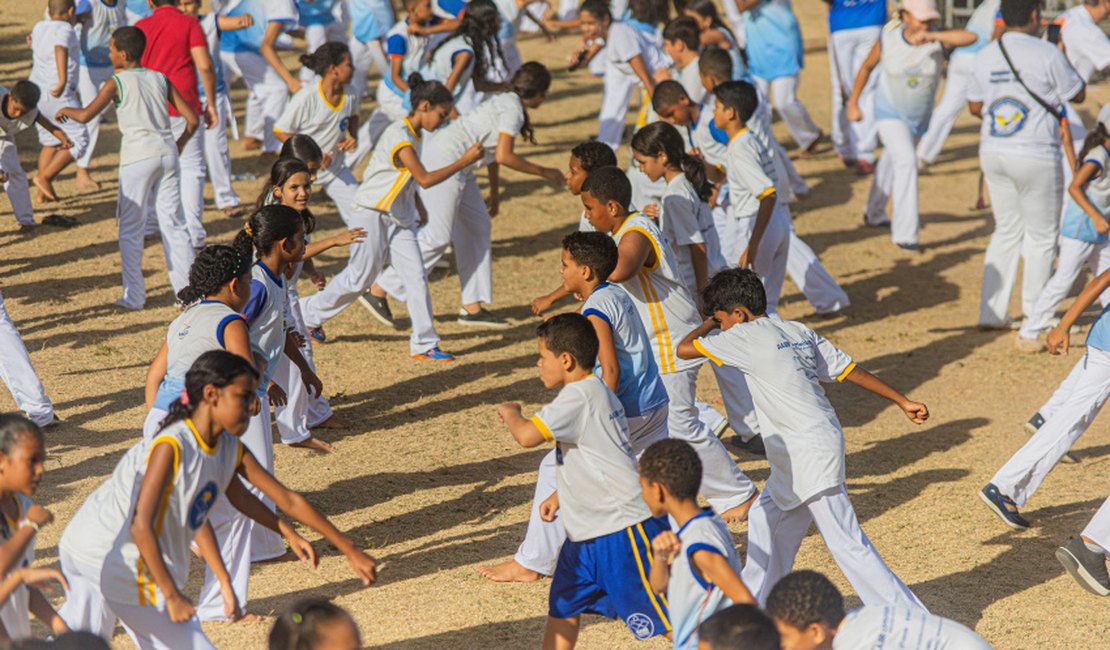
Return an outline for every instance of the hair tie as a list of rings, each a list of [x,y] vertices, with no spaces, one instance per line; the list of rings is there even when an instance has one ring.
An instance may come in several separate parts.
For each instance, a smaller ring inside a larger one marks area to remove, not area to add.
[[[187,391],[184,387],[181,392],[180,398],[180,402],[184,405],[189,405],[189,397]]]
[[[252,229],[250,223],[246,223],[244,227],[244,230],[249,237],[253,237]]]
[[[299,625],[303,622],[303,618],[302,614],[296,612],[291,615],[291,618],[295,624]]]

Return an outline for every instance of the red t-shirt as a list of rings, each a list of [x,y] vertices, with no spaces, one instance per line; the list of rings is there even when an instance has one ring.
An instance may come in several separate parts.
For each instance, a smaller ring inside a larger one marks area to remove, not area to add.
[[[199,116],[201,109],[198,75],[190,50],[195,47],[207,48],[207,41],[197,18],[183,14],[176,6],[157,7],[150,16],[139,21],[136,26],[144,32],[147,40],[146,48],[141,61],[143,67],[163,73],[176,88],[186,102]],[[170,115],[180,115],[172,105],[168,106]]]

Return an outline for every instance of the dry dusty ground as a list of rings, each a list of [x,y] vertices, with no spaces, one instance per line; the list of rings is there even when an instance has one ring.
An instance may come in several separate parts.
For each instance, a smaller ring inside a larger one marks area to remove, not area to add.
[[[975,123],[964,115],[933,173],[921,179],[925,254],[905,254],[892,246],[884,232],[860,227],[869,181],[846,172],[829,151],[797,164],[812,186],[811,197],[795,206],[798,230],[845,287],[854,304],[846,316],[818,321],[792,284],[787,287],[783,316],[807,321],[893,385],[930,405],[933,417],[925,427],[913,427],[893,406],[851,387],[829,388],[847,433],[849,489],[865,529],[892,567],[933,611],[972,626],[1000,648],[1097,647],[1110,642],[1105,603],[1080,590],[1052,557],[1055,547],[1080,529],[1110,490],[1107,444],[1101,425],[1077,446],[1082,463],[1059,467],[1026,510],[1035,527],[1024,533],[1009,532],[979,501],[975,493],[1024,438],[1021,425],[1062,379],[1081,350],[1066,359],[1016,353],[1008,335],[975,330],[982,253],[992,226],[989,215],[972,212],[977,174]],[[494,233],[496,312],[513,321],[510,330],[476,333],[453,323],[459,286],[453,274],[436,272],[432,288],[444,347],[460,357],[449,367],[408,360],[405,333],[384,330],[362,308],[351,308],[328,326],[333,342],[318,349],[317,358],[328,395],[352,429],[331,435],[338,453],[324,456],[283,448],[276,450],[278,477],[308,497],[384,563],[379,586],[363,590],[350,576],[343,558],[320,542],[324,562],[316,573],[292,563],[259,567],[253,575],[250,611],[266,615],[306,596],[328,596],[354,613],[368,645],[396,648],[535,647],[542,633],[548,584],[497,585],[486,582],[474,568],[510,557],[524,531],[540,451],[521,451],[495,419],[494,406],[504,400],[521,400],[529,411],[551,398],[536,378],[532,319],[525,304],[557,281],[558,242],[579,219],[574,198],[510,171]],[[145,370],[175,310],[157,245],[148,247],[144,263],[151,298],[145,311],[129,314],[111,306],[120,288],[114,221],[116,131],[108,124],[93,170],[104,189],[75,197],[71,170],[57,186],[66,197],[58,209],[84,224],[70,233],[43,229],[32,237],[22,237],[9,217],[0,226],[2,291],[45,385],[66,423],[49,431],[49,471],[38,498],[58,517],[39,539],[39,562],[56,562],[56,544],[64,523],[140,433]],[[548,165],[564,166],[569,148],[594,131],[600,84],[587,76],[557,72],[550,102],[533,113],[540,144],[523,150]],[[801,95],[819,123],[829,128],[829,92],[823,7],[802,2],[799,9],[810,49]],[[43,3],[5,1],[0,32],[0,83],[7,85],[27,74],[30,58],[22,43]],[[220,648],[262,648],[268,622],[206,628]],[[590,618],[580,639],[585,648],[632,647],[632,638],[620,623]],[[815,534],[802,544],[796,565],[826,571],[848,593],[853,593]],[[561,68],[572,36],[553,46],[527,40],[524,53]],[[205,216],[212,243],[229,241],[238,225],[211,208]],[[742,455],[739,464],[759,483],[767,477],[767,463]],[[1096,87],[1082,108],[1089,123],[1107,89]],[[236,171],[263,171],[233,144]],[[19,137],[28,170],[37,151],[32,134]],[[340,226],[331,204],[317,207],[327,231]],[[320,266],[333,275],[346,256],[332,252]],[[256,182],[236,184],[243,197],[254,197]],[[707,377],[702,397],[720,400]],[[14,408],[6,392],[0,396],[0,411]],[[743,551],[745,527],[733,529]]]

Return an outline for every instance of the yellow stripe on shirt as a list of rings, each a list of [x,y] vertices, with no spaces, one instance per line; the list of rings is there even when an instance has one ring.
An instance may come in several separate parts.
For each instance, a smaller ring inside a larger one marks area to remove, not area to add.
[[[652,301],[651,292],[648,286],[648,279],[645,273],[641,271],[637,274],[644,294],[644,300],[647,305],[653,326],[656,341],[659,348],[659,372],[664,374],[670,372],[666,365],[667,357],[665,348],[663,342],[663,338],[660,333],[660,319],[656,312],[654,302]]]
[[[398,177],[389,191],[379,202],[373,209],[384,212],[388,211],[392,203],[403,188],[411,176],[411,174],[408,170],[404,170]]]
[[[549,428],[542,420],[539,416],[533,416],[530,420],[537,428],[546,441],[551,442],[555,440],[553,434]]]
[[[147,463],[156,448],[161,444],[166,444],[172,447],[174,455],[172,471],[161,495],[155,523],[155,537],[160,536],[176,477],[179,471],[181,454],[180,445],[177,439],[169,436],[163,436],[154,440],[148,452]],[[157,605],[155,586],[153,577],[140,555],[137,564],[137,578],[140,597],[139,601],[140,605],[145,605],[144,599],[149,600],[149,604]],[[191,421],[186,423],[193,429]],[[144,591],[150,595],[147,597]]]
[[[841,382],[845,381],[852,372],[857,366],[856,362],[852,362],[837,376],[836,381]]]
[[[671,626],[667,617],[655,595],[650,585],[645,567],[638,548],[635,537],[632,531],[632,526],[626,529],[642,583],[647,594],[660,619],[663,623],[667,631],[671,632]],[[637,528],[641,525],[637,523]]]
[[[624,232],[639,232],[648,239],[652,246],[656,256],[655,264],[649,265],[644,264],[644,268],[650,271],[654,271],[660,266],[662,259],[662,253],[659,244],[649,231],[643,227],[635,226],[631,226]]]
[[[776,193],[776,191],[774,187],[767,188],[756,197],[759,200],[761,200]]]
[[[701,342],[700,339],[694,339],[693,345],[698,352],[717,365],[722,366],[724,365],[723,361],[708,351]]]
[[[653,305],[658,315],[660,326],[660,348],[665,359],[665,366],[669,366],[669,370],[661,370],[661,372],[676,372],[676,366],[672,344],[665,318],[665,314],[661,302],[650,277],[645,273],[641,272],[646,281],[647,288],[650,294],[649,299],[649,305]]]

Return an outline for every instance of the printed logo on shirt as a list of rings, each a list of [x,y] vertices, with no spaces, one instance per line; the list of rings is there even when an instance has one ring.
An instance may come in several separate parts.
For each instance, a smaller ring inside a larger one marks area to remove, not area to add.
[[[339,132],[343,133],[347,132],[350,119],[350,117],[344,117],[339,124]]]
[[[215,503],[218,495],[217,487],[215,481],[210,481],[197,495],[189,509],[188,518],[188,522],[191,529],[196,530],[200,528],[206,520],[208,512]]]
[[[186,324],[177,334],[177,338],[180,340],[185,338],[188,335],[191,328],[191,324]]]
[[[994,102],[989,109],[991,135],[995,137],[1010,137],[1019,132],[1024,126],[1028,118],[1030,110],[1025,104],[1013,98],[1005,97]]]
[[[626,623],[630,630],[638,640],[645,640],[651,638],[654,634],[654,621],[648,616],[641,613],[634,613],[627,618]]]

